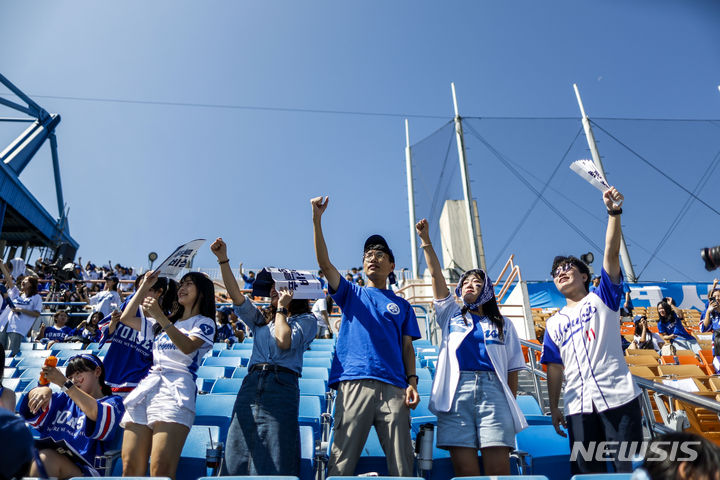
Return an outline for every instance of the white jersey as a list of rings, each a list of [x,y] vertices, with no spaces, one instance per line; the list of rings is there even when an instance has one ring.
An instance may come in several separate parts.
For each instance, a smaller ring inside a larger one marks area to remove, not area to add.
[[[641,392],[633,380],[623,354],[620,329],[619,308],[623,293],[623,284],[613,284],[606,272],[602,269],[600,285],[573,307],[566,306],[547,320],[541,362],[563,364],[566,382],[564,394],[565,415],[593,412],[593,407],[599,412],[624,405],[638,396]]]
[[[7,333],[18,333],[26,337],[37,318],[24,313],[16,313],[10,310],[7,319]],[[34,311],[40,313],[42,310],[42,299],[40,295],[36,294],[28,298],[23,294],[12,298],[16,308]]]
[[[311,311],[313,315],[317,318],[317,322],[318,328],[327,328],[327,325],[322,315],[322,312],[325,311],[327,312],[327,302],[325,298],[320,298],[314,303]]]
[[[201,338],[206,343],[190,355],[181,352],[168,336],[166,332],[162,332],[154,339],[153,348],[153,369],[167,370],[177,372],[188,372],[194,375],[203,356],[212,348],[215,331],[215,323],[213,319],[201,315],[197,315],[188,319],[175,321],[174,326],[185,335]],[[155,320],[151,318],[146,318],[145,328],[152,330]],[[143,336],[153,335],[145,330]]]

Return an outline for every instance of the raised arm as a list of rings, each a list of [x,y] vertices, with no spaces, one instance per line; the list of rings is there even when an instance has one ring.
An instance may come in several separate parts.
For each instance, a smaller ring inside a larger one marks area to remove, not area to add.
[[[6,264],[1,260],[0,261],[0,272],[1,270],[4,277],[6,287],[8,290],[12,289],[15,284],[12,275],[9,270]]]
[[[233,274],[229,261],[226,244],[221,238],[217,238],[211,245],[210,248],[212,252],[217,258],[225,287],[234,304],[239,306],[245,302],[245,296],[242,294],[236,279]],[[239,268],[242,276],[242,262]]]
[[[439,260],[430,240],[428,223],[426,219],[421,219],[416,225],[416,230],[421,240],[421,248],[423,249],[425,260],[431,275],[433,294],[434,298],[438,300],[446,298],[450,293],[445,280]]]
[[[275,328],[274,335],[277,346],[282,350],[288,350],[292,344],[292,330],[287,322],[288,314],[280,310],[286,311],[293,297],[294,291],[282,287],[278,292],[279,296],[278,301],[278,310],[275,315]]]
[[[146,315],[156,320],[162,329],[177,348],[184,354],[189,355],[202,347],[205,342],[203,339],[195,336],[188,336],[178,329],[166,316],[156,299],[152,297],[148,297],[143,300],[142,307]]]
[[[147,271],[144,275],[139,285],[137,290],[122,312],[119,321],[135,330],[140,330],[142,326],[142,319],[136,315],[136,313],[143,303],[144,300],[152,286],[156,283],[158,276],[157,271]]]
[[[622,233],[621,228],[621,217],[622,209],[615,204],[621,204],[625,197],[613,187],[603,193],[603,200],[609,214],[606,234],[605,249],[603,263],[603,267],[615,285],[620,282],[622,278],[620,267],[619,256],[620,246]]]
[[[323,202],[323,197],[318,197],[311,199],[313,217],[314,244],[316,256],[319,267],[323,272],[329,285],[332,290],[337,290],[339,285],[341,276],[337,269],[330,261],[329,256],[322,229],[321,218],[329,203],[329,197],[326,196]]]

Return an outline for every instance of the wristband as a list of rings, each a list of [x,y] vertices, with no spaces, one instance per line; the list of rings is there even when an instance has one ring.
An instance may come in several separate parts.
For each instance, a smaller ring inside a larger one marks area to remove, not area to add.
[[[421,244],[420,247],[423,248],[431,247],[433,245],[430,243],[426,244]]]
[[[622,214],[624,209],[620,208],[616,210],[612,210],[608,209],[607,211],[608,215],[612,216],[616,216]]]
[[[282,308],[277,308],[276,313],[277,314],[282,314],[286,316],[288,315],[288,311],[287,308],[281,307]]]
[[[413,375],[409,375],[406,377],[406,381],[409,383],[411,378],[415,378],[416,380],[420,380],[419,379],[418,375],[412,374]]]
[[[67,380],[63,385],[62,388],[62,392],[66,392],[75,385],[74,384],[71,380]]]
[[[227,263],[229,263],[229,259],[227,259],[223,261],[218,261],[218,264],[221,265]]]

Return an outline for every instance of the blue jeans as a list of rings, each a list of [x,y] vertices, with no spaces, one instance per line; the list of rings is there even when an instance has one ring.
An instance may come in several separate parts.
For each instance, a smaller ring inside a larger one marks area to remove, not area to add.
[[[269,371],[256,371],[248,374],[243,381],[235,402],[228,434],[225,458],[226,475],[280,475],[299,476],[300,467],[299,408],[299,396],[298,377],[290,373]]]

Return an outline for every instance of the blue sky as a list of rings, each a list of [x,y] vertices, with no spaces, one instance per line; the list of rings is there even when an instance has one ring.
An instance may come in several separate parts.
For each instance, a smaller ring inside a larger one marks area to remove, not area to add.
[[[233,263],[315,268],[308,198],[325,193],[332,199],[324,224],[333,262],[343,269],[360,263],[363,238],[372,233],[385,234],[394,249],[398,268],[410,265],[404,157],[404,116],[410,115],[412,143],[422,139],[452,117],[450,81],[457,86],[463,116],[578,117],[572,84],[578,82],[590,117],[720,119],[720,6],[714,1],[617,1],[280,2],[182,1],[138,2],[33,1],[5,3],[0,17],[2,73],[51,112],[63,115],[57,134],[65,199],[70,208],[70,226],[83,258],[144,267],[149,250],[164,255],[188,239],[225,237]],[[541,205],[528,225],[548,234],[532,234],[532,245],[521,238],[500,255],[500,248],[532,197],[522,185],[482,164],[479,146],[468,152],[477,174],[473,195],[488,201],[488,215],[480,214],[489,255],[505,256],[514,251],[527,279],[544,279],[557,249],[577,254],[588,250],[584,240],[563,225],[557,227],[551,211]],[[633,163],[607,139],[601,143],[611,180],[628,192],[626,230],[651,251],[688,196],[656,174]],[[698,257],[699,247],[720,244],[720,224],[716,214],[696,203],[659,256],[682,269],[684,276],[655,261],[648,268],[644,279],[709,280]],[[613,130],[623,141],[634,144],[681,184],[692,190],[719,145],[705,130],[696,157],[655,159],[671,147],[659,147],[652,142],[672,135],[647,128]],[[49,151],[40,151],[21,177],[51,213],[56,213]],[[564,164],[554,184],[601,217],[598,193],[575,177]],[[560,157],[529,158],[527,153],[512,150],[512,136],[501,131],[492,143],[544,179]],[[599,244],[603,239],[602,221],[586,221],[587,213],[547,196]],[[217,105],[221,107],[92,101],[45,96]],[[715,206],[719,169],[698,197]],[[572,140],[572,133],[530,149],[556,151]],[[0,124],[0,147],[5,145],[20,132],[17,125]],[[686,135],[674,142],[679,152],[696,150]],[[514,194],[519,200],[504,204],[492,185]],[[213,258],[205,247],[195,265],[213,266]],[[648,254],[630,247],[635,262],[643,266]],[[566,163],[586,155],[580,142]],[[352,114],[313,113],[306,110],[356,112]]]

